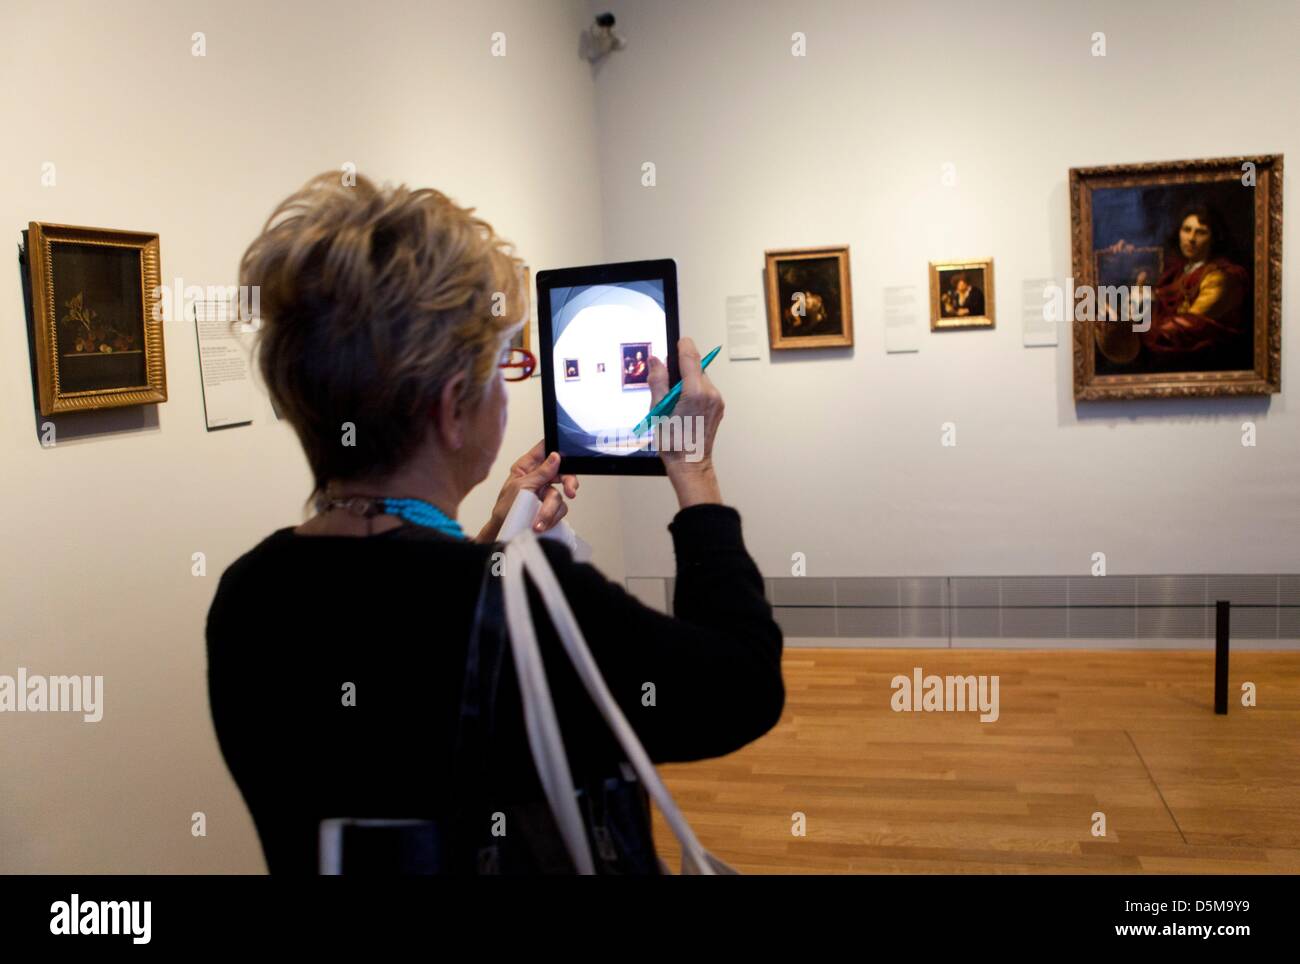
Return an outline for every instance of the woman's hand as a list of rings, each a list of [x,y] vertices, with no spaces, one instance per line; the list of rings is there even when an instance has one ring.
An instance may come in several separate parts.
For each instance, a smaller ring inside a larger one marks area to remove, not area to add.
[[[552,484],[556,482],[560,460],[558,453],[545,454],[544,441],[540,441],[512,465],[509,477],[503,487],[488,522],[478,534],[476,542],[491,542],[495,540],[508,513],[521,491],[532,491],[542,501],[533,526],[535,532],[545,532],[558,524],[569,511],[563,497],[574,498],[579,487],[578,477],[571,475],[558,476],[564,495]]]
[[[682,380],[682,391],[667,423],[661,423],[655,428],[656,446],[678,497],[680,508],[703,503],[721,504],[722,500],[712,461],[713,444],[725,407],[721,394],[701,368],[701,357],[692,339],[683,337],[678,344],[679,367]],[[659,358],[651,357],[648,379],[651,391],[651,406],[657,404],[670,389],[667,367]]]

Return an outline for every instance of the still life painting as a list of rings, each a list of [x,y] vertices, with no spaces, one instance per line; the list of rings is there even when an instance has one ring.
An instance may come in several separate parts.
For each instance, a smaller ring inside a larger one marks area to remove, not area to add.
[[[56,225],[31,222],[27,234],[38,395],[42,415],[162,402],[167,399],[162,314],[154,309],[156,292],[160,290],[159,239],[156,234]]]

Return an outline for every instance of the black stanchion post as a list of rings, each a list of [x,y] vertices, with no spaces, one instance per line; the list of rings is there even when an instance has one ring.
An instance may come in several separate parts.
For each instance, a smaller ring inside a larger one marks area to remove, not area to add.
[[[1227,715],[1230,614],[1230,601],[1219,599],[1216,603],[1216,643],[1215,666],[1215,687],[1214,691],[1215,713],[1219,715]]]

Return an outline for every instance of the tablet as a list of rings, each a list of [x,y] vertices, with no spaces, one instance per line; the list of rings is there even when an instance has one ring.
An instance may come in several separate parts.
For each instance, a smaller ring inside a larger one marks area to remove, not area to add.
[[[631,430],[650,412],[651,398],[648,376],[651,355],[667,362],[670,386],[680,380],[676,350],[679,328],[675,261],[666,259],[538,271],[536,275],[545,447],[561,455],[563,472],[579,474],[661,475],[665,474],[650,432],[635,436]]]

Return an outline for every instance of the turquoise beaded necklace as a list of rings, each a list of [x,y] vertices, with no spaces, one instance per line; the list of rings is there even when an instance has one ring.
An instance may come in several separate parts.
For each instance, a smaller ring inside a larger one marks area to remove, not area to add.
[[[428,501],[412,498],[381,498],[375,500],[381,513],[397,516],[413,524],[435,529],[447,535],[463,540],[467,538],[460,524]]]
[[[459,523],[434,505],[422,499],[355,496],[339,498],[324,499],[317,505],[318,511],[323,512],[333,509],[343,509],[354,515],[369,518],[382,514],[393,515],[415,525],[430,528],[457,539],[464,540],[468,539]]]

